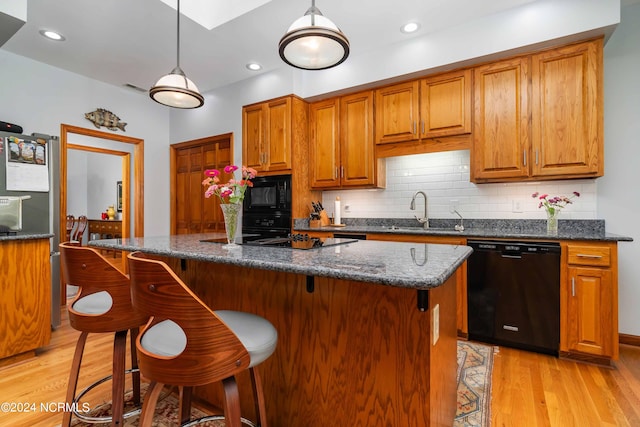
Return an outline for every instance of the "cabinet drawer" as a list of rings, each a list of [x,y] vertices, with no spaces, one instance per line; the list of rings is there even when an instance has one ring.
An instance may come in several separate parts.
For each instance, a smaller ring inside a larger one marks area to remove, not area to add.
[[[568,248],[568,263],[574,265],[580,265],[599,266],[606,267],[610,266],[611,260],[611,248],[607,246],[572,246],[571,244]]]

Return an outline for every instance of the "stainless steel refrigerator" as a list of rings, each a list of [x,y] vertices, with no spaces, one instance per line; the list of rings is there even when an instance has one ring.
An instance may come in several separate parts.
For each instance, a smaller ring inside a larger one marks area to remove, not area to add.
[[[0,158],[0,197],[21,197],[21,223],[19,227],[14,224],[10,224],[13,232],[20,234],[31,234],[50,233],[54,235],[50,240],[51,288],[52,304],[51,317],[51,324],[54,329],[60,326],[60,309],[61,303],[59,245],[60,241],[59,200],[60,193],[59,170],[59,137],[41,134],[24,135],[0,131],[0,143],[2,147]],[[45,192],[41,182],[27,182],[35,178],[29,172],[30,163],[39,166],[46,165],[47,169],[45,175],[49,181]],[[24,166],[24,168],[8,168],[8,165],[15,166]],[[16,141],[22,141],[22,146]],[[19,170],[16,174],[13,169]],[[23,152],[19,151],[24,148]]]

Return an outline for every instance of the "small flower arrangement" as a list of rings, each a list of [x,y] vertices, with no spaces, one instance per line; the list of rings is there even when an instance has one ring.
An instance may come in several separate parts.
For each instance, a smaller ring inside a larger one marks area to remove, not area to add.
[[[221,185],[220,179],[221,172],[216,169],[209,169],[204,172],[206,177],[201,184],[206,187],[205,194],[206,199],[214,195],[218,197],[223,204],[237,204],[242,203],[246,189],[253,186],[251,180],[257,176],[255,169],[242,166],[241,173],[241,180],[235,179],[235,173],[239,168],[235,165],[228,165],[222,170],[228,174],[232,174],[232,178],[227,182]]]
[[[574,191],[572,196],[568,197],[564,196],[555,196],[550,198],[548,194],[544,194],[540,195],[538,192],[532,193],[532,198],[537,198],[540,200],[538,208],[544,207],[547,212],[551,215],[553,215],[558,212],[562,208],[569,204],[574,203],[570,200],[576,197],[580,197],[580,193]]]

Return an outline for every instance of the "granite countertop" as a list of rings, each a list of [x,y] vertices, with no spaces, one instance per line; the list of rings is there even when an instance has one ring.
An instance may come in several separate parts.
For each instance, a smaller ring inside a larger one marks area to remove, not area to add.
[[[345,227],[328,226],[317,228],[311,228],[307,219],[296,219],[294,225],[294,232],[319,231],[338,233],[350,233],[371,234],[375,233],[405,235],[446,236],[459,236],[467,238],[494,238],[560,240],[628,241],[634,241],[631,237],[605,232],[604,220],[559,220],[559,233],[552,235],[546,233],[546,220],[468,219],[464,220],[464,232],[454,231],[454,225],[459,224],[459,220],[441,219],[430,219],[430,228],[426,229],[418,225],[415,219],[373,218],[344,218]]]
[[[3,241],[29,240],[40,239],[48,239],[54,237],[54,234],[46,233],[18,233],[14,235],[0,236],[0,242]]]
[[[246,267],[341,279],[369,282],[392,286],[420,289],[426,289],[441,286],[472,253],[472,249],[466,246],[440,245],[417,243],[406,243],[365,240],[334,246],[305,250],[271,247],[243,246],[227,249],[220,243],[204,242],[200,240],[225,237],[218,233],[135,238],[95,240],[88,242],[91,247],[143,252],[158,255],[217,263],[238,265]]]

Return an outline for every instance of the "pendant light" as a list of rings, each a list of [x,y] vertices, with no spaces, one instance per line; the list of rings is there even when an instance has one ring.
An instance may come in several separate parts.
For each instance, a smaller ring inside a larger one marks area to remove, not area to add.
[[[279,53],[284,62],[294,67],[306,70],[318,70],[327,69],[338,65],[347,59],[349,52],[349,42],[346,37],[332,21],[322,15],[319,9],[315,7],[315,0],[312,0],[312,5],[306,12],[304,16],[294,21],[280,41],[279,46]]]
[[[201,107],[204,103],[204,98],[199,92],[195,84],[188,78],[180,67],[180,0],[177,0],[177,65],[170,73],[160,78],[156,83],[149,91],[150,97],[155,101],[161,104],[171,107],[185,109],[196,108]]]

